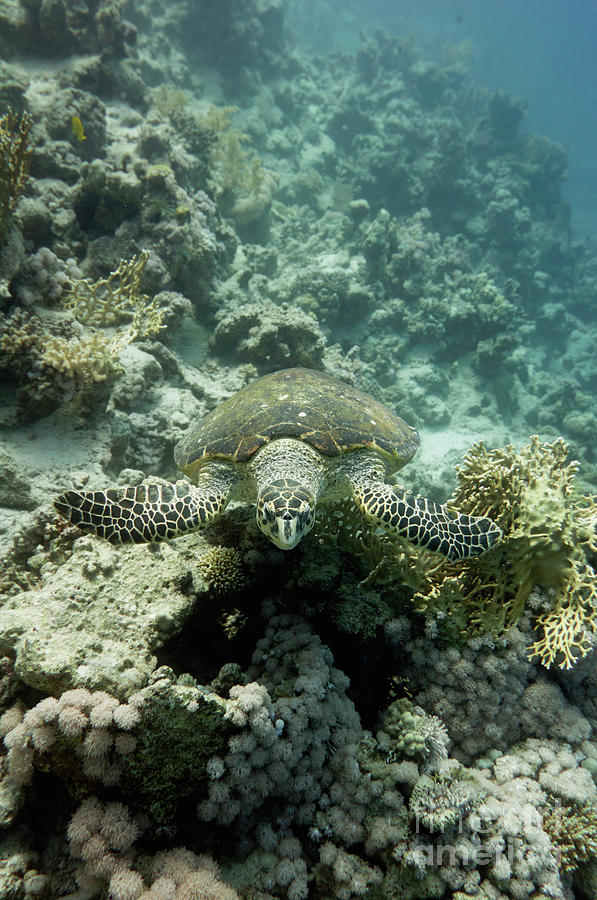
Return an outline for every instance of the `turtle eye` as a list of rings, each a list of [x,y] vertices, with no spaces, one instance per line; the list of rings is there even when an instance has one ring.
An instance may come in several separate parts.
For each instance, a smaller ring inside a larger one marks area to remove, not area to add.
[[[264,513],[265,517],[268,522],[273,522],[275,518],[275,505],[273,501],[269,501],[264,504]]]

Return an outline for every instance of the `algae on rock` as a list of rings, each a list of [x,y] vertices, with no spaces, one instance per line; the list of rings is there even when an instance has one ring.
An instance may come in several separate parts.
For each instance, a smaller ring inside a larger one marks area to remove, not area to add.
[[[42,566],[40,583],[32,589],[5,598],[0,608],[0,652],[15,658],[15,673],[29,686],[54,694],[79,686],[109,691],[122,696],[143,686],[156,665],[155,651],[165,640],[179,629],[195,605],[192,565],[169,544],[113,549],[108,543],[85,536],[75,541],[73,552],[62,564]]]

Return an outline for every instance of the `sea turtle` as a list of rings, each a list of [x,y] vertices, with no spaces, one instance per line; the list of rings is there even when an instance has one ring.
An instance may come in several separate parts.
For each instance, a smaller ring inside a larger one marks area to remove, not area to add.
[[[420,444],[417,432],[377,400],[327,374],[303,368],[291,368],[268,374],[249,384],[211,411],[190,434],[175,445],[174,458],[181,471],[193,482],[154,483],[97,491],[68,490],[54,501],[57,510],[70,521],[115,543],[161,541],[204,527],[220,515],[231,500],[255,501],[258,528],[280,549],[292,549],[313,527],[318,502],[351,498],[367,520],[377,526],[454,560],[475,556],[489,550],[501,537],[500,529],[490,518],[466,516],[407,493],[398,492],[385,479],[411,459]]]

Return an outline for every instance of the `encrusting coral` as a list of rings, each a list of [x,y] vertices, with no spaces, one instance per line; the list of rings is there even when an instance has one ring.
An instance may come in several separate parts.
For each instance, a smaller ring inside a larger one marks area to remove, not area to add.
[[[597,576],[587,557],[588,552],[597,550],[597,503],[594,497],[577,495],[575,482],[580,463],[568,460],[568,447],[561,437],[549,444],[535,436],[518,452],[512,446],[488,451],[482,442],[473,446],[458,471],[458,486],[450,502],[456,508],[471,515],[487,515],[499,524],[505,534],[502,543],[483,558],[457,568],[440,562],[429,567],[426,584],[415,594],[415,604],[420,610],[432,613],[447,612],[460,623],[464,632],[501,634],[519,619],[535,587],[542,591],[542,608],[536,620],[537,638],[529,649],[530,658],[537,657],[547,669],[554,663],[562,668],[570,668],[593,647],[597,623]]]

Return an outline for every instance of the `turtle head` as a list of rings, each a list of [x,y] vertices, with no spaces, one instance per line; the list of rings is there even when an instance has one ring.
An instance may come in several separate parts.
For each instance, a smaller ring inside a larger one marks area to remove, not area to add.
[[[315,520],[316,499],[312,492],[293,479],[282,478],[271,483],[259,493],[256,506],[256,517],[259,528],[278,548],[286,550],[294,548],[312,528]]]

